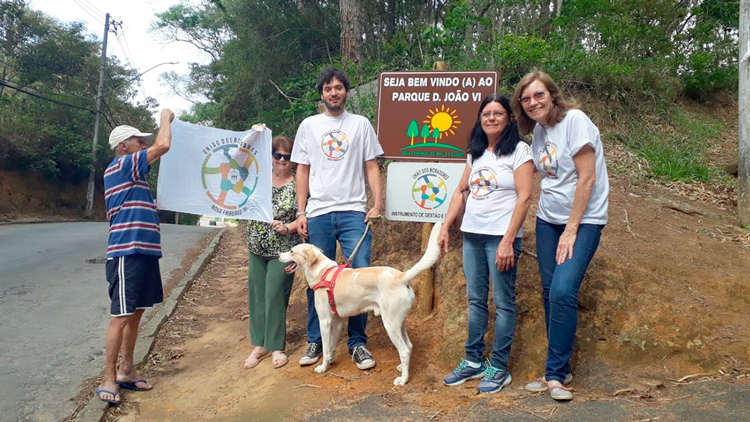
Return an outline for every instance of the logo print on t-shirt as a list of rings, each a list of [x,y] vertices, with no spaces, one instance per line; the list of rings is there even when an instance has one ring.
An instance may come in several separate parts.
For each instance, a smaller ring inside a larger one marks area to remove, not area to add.
[[[436,209],[444,203],[447,197],[447,186],[444,178],[434,173],[429,173],[421,176],[415,180],[412,189],[412,197],[416,204],[421,208],[428,210]]]
[[[470,180],[470,186],[471,194],[477,199],[482,199],[498,189],[498,183],[497,176],[492,168],[486,167],[481,167],[472,173]]]
[[[547,143],[549,144],[545,144],[544,149],[540,153],[539,164],[539,168],[547,177],[556,178],[559,166],[558,161],[556,145]]]
[[[335,129],[325,133],[322,138],[321,144],[321,148],[324,155],[331,160],[336,161],[340,161],[349,149],[349,140],[345,133],[339,129]]]

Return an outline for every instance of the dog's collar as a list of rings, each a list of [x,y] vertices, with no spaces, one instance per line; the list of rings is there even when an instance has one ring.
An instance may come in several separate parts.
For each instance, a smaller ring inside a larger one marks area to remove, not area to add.
[[[338,316],[338,315],[334,299],[334,288],[338,275],[346,268],[350,267],[350,263],[344,263],[346,264],[331,267],[327,269],[320,281],[313,286],[313,290],[316,290],[320,288],[328,288],[327,292],[329,301],[329,304],[334,315]]]

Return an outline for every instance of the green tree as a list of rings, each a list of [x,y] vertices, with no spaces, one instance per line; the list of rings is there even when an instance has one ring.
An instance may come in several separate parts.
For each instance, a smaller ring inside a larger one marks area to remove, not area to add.
[[[423,143],[425,143],[427,138],[431,136],[429,126],[428,124],[424,124],[421,130],[420,136],[423,138]]]
[[[0,64],[2,79],[0,86],[0,167],[6,169],[35,172],[66,181],[77,182],[84,179],[89,173],[96,90],[98,82],[99,43],[88,38],[81,24],[61,23],[41,13],[29,9],[24,1],[0,2]],[[115,57],[107,62],[107,76],[104,88],[105,96],[104,123],[111,128],[123,122],[145,128],[154,127],[148,106],[155,106],[152,102],[138,106],[131,104],[135,93],[132,87],[135,71],[127,70],[119,64]],[[99,153],[96,164],[99,172],[111,158],[111,153]],[[100,142],[102,151],[109,151],[105,142],[107,131],[105,126]]]
[[[409,125],[407,129],[407,134],[411,139],[411,145],[415,144],[414,143],[414,137],[419,136],[418,125],[416,121],[417,120],[412,120]]]
[[[722,89],[736,90],[738,15],[737,0],[497,0],[431,0],[426,8],[423,0],[378,1],[374,0],[344,0],[336,2],[317,0],[207,0],[199,5],[177,5],[161,16],[157,26],[167,40],[183,40],[198,46],[211,56],[211,63],[192,66],[189,80],[175,84],[190,98],[200,98],[200,118],[222,127],[241,129],[262,120],[279,132],[293,133],[301,120],[315,112],[315,76],[323,66],[340,65],[351,75],[352,89],[375,78],[382,70],[429,69],[436,60],[448,60],[451,69],[499,69],[504,90],[511,90],[520,77],[534,67],[542,67],[565,86],[581,87],[606,100],[615,100],[634,105],[647,101],[674,100],[683,93],[695,98],[705,98]],[[362,24],[351,25],[343,20],[349,7]]]

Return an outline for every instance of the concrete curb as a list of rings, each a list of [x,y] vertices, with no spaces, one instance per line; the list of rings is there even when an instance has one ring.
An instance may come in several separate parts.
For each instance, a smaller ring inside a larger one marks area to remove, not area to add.
[[[153,308],[146,311],[143,318],[149,321],[140,328],[139,335],[134,352],[134,365],[139,366],[146,362],[153,345],[156,336],[159,330],[166,321],[174,312],[180,300],[189,286],[191,285],[213,255],[225,229],[221,229],[215,236],[204,252],[199,256],[188,272],[173,289],[170,295],[152,317],[148,312],[153,312]],[[94,394],[81,410],[73,421],[86,422],[98,422],[102,421],[109,404],[103,402]]]

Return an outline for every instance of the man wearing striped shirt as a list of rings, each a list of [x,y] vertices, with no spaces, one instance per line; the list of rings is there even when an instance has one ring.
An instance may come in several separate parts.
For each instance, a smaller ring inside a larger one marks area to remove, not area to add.
[[[119,387],[142,392],[149,390],[153,387],[136,373],[133,363],[133,354],[140,320],[145,309],[163,301],[163,294],[158,259],[162,256],[160,242],[160,230],[156,207],[146,177],[152,163],[166,153],[171,145],[171,135],[170,124],[175,116],[170,110],[164,109],[161,114],[161,124],[153,145],[147,146],[146,141],[153,135],[125,125],[116,127],[110,134],[109,143],[115,154],[115,158],[104,172],[105,200],[110,226],[106,270],[111,302],[111,317],[106,336],[106,364],[102,380],[96,393],[101,400],[113,404],[120,404]],[[119,370],[117,366],[118,355],[121,359]]]

